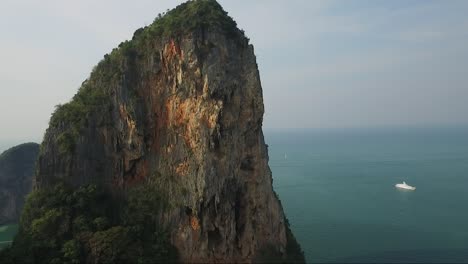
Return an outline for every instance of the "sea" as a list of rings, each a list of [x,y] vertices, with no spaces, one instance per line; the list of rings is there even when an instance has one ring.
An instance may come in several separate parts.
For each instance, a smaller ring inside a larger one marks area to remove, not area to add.
[[[2,225],[4,226],[0,226],[0,250],[5,247],[11,244],[12,241],[14,237],[18,230],[18,225]]]
[[[304,252],[308,263],[415,263],[468,262],[468,128],[427,128],[301,130],[265,130],[265,138],[269,150],[270,164],[273,174],[273,187],[278,194],[293,231]],[[404,182],[417,188],[413,191],[397,189],[395,184]]]
[[[285,130],[265,130],[265,139],[268,146],[274,189],[278,193],[292,230],[303,249],[308,263],[468,263],[468,128],[387,128],[379,129]],[[11,240],[16,230],[16,226],[0,227],[0,242]],[[416,187],[416,191],[408,191],[395,188],[395,184],[403,182]]]

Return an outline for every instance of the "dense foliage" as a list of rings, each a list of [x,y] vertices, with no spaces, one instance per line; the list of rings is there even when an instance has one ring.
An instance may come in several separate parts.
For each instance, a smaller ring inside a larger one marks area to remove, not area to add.
[[[118,81],[119,78],[117,73],[113,74],[108,74],[108,72],[116,72],[113,70],[109,70],[109,63],[101,62],[95,69],[88,80],[84,81],[78,92],[69,103],[61,105],[57,105],[49,123],[49,128],[62,130],[55,139],[61,153],[69,153],[74,151],[77,139],[82,129],[86,124],[88,115],[98,108],[104,109],[111,104],[108,96],[109,86]]]
[[[159,223],[160,213],[167,211],[167,207],[174,206],[178,197],[182,197],[186,191],[164,177],[156,177],[154,184],[147,184],[133,188],[124,196],[113,195],[93,185],[86,186],[74,190],[61,183],[50,189],[36,190],[29,195],[21,219],[19,232],[11,247],[0,253],[0,263],[138,263],[173,262],[177,260],[177,252],[170,244],[168,235]],[[163,15],[159,15],[152,24],[135,32],[132,40],[123,42],[98,64],[70,102],[57,107],[50,121],[49,127],[57,137],[50,138],[62,154],[69,154],[75,151],[79,137],[88,124],[90,117],[96,113],[101,116],[112,110],[111,94],[119,87],[124,87],[130,103],[136,94],[133,80],[138,61],[149,59],[148,52],[154,49],[155,40],[176,38],[191,32],[202,34],[209,30],[219,31],[232,38],[246,40],[243,32],[238,30],[235,22],[215,0],[193,0],[182,4]],[[288,250],[297,251],[298,257],[303,256],[299,246],[295,240],[288,242]],[[151,58],[157,59],[158,52],[153,53]],[[293,238],[288,228],[288,241]],[[171,195],[161,193],[162,188]],[[177,197],[166,200],[161,197]],[[132,104],[128,110],[132,115]],[[160,189],[154,189],[155,184]]]
[[[28,196],[21,218],[19,233],[10,247],[0,253],[0,263],[134,263],[177,262],[177,252],[171,245],[167,234],[159,224],[158,214],[166,204],[150,187],[136,187],[128,194],[128,198],[117,198],[93,185],[84,186],[74,191],[59,183],[54,188],[34,191]]]
[[[195,0],[186,2],[167,12],[164,16],[160,15],[156,18],[154,23],[149,28],[149,32],[162,36],[168,36],[172,37],[183,33],[201,30],[206,30],[210,28],[216,28],[222,30],[228,36],[236,36],[239,31],[236,23],[223,9],[215,0]]]
[[[110,104],[110,92],[112,88],[122,84],[123,80],[130,81],[133,73],[129,72],[136,67],[126,67],[136,61],[140,57],[144,57],[144,53],[150,50],[155,39],[170,38],[175,38],[189,32],[203,32],[209,29],[219,30],[227,36],[241,39],[245,38],[243,32],[237,29],[237,24],[222,8],[215,0],[193,0],[181,4],[163,15],[159,14],[152,24],[135,32],[132,40],[123,42],[109,54],[94,68],[89,79],[84,82],[78,92],[69,103],[58,105],[50,120],[49,127],[56,130],[58,135],[54,140],[62,154],[74,152],[78,138],[90,115],[97,110],[105,111]],[[134,96],[134,91],[128,86],[128,93]]]

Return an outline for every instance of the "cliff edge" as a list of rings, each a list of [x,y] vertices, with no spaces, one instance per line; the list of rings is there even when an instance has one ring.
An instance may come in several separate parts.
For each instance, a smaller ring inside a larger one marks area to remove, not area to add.
[[[290,231],[281,205],[272,188],[272,177],[268,162],[268,154],[262,130],[264,107],[261,84],[253,47],[243,33],[215,0],[197,0],[187,2],[157,18],[153,24],[136,31],[132,40],[123,43],[104,58],[95,68],[71,102],[57,107],[43,141],[34,185],[37,190],[51,188],[60,182],[76,188],[90,184],[103,187],[118,196],[138,186],[151,185],[167,202],[168,206],[157,214],[162,224],[170,229],[170,241],[177,249],[182,262],[258,262],[271,260],[304,261],[300,252],[287,252],[298,247]]]

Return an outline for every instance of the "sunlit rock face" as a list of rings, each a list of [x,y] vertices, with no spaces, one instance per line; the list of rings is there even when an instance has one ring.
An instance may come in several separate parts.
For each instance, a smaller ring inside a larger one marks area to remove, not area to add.
[[[146,29],[104,59],[84,83],[85,89],[104,89],[104,100],[87,112],[78,129],[71,132],[73,143],[70,148],[65,140],[73,121],[59,120],[49,127],[44,139],[34,186],[41,188],[63,181],[74,186],[95,183],[102,185],[117,193],[122,193],[136,184],[155,182],[164,190],[172,207],[161,214],[161,221],[171,229],[171,241],[178,249],[183,262],[252,262],[266,254],[274,255],[281,259],[287,257],[288,230],[282,208],[272,188],[272,180],[262,128],[264,109],[261,84],[253,47],[239,29],[229,34],[217,27],[207,27],[169,36],[145,37]]]

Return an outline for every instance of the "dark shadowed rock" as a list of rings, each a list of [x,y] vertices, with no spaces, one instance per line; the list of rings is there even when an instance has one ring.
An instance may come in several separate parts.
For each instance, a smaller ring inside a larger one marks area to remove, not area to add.
[[[35,143],[28,143],[16,146],[7,150],[0,155],[0,224],[13,223],[18,221],[24,202],[25,196],[31,191],[32,181],[34,173],[35,164],[39,150],[39,145]]]
[[[278,261],[285,261],[294,254],[287,252],[295,240],[288,228],[282,208],[272,188],[272,179],[262,128],[264,109],[262,90],[254,49],[242,32],[216,1],[197,0],[185,3],[156,20],[152,25],[136,31],[132,40],[123,43],[99,63],[71,102],[58,107],[52,118],[44,140],[38,163],[38,171],[35,184],[37,188],[45,188],[61,181],[76,187],[91,183],[103,186],[117,193],[122,193],[136,185],[154,183],[163,190],[172,207],[161,213],[161,220],[171,229],[171,241],[179,251],[182,262],[244,262],[261,261],[272,256]],[[303,262],[303,256],[294,259]]]

